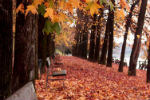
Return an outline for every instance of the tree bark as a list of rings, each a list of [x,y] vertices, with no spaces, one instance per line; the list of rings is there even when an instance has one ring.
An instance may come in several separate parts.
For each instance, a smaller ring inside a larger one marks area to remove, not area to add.
[[[10,82],[11,83],[12,67],[12,33],[13,35],[12,26],[12,0],[1,0],[0,3],[0,16],[1,14],[0,19],[0,97],[2,100],[6,98],[6,97],[10,95],[11,91],[11,86]]]
[[[78,31],[78,28],[79,24],[77,23],[76,27],[76,31],[74,39],[75,39],[76,44],[74,46],[73,44],[72,55],[74,56],[78,56],[78,51],[79,39],[79,35],[80,35]]]
[[[38,24],[38,59],[42,59],[42,66],[39,67],[41,67],[40,70],[41,73],[40,74],[44,73],[46,71],[45,68],[46,63],[47,49],[47,36],[48,38],[47,34],[43,33],[42,31],[44,27],[46,19],[41,15],[39,15]]]
[[[84,28],[82,32],[84,32],[81,34],[83,34],[81,43],[82,47],[81,50],[82,48],[82,52],[81,57],[85,59],[87,59],[87,53],[88,39],[88,25],[87,27],[88,23],[88,17],[89,19],[88,15],[84,15],[83,19],[84,18],[85,25],[84,23]]]
[[[149,44],[148,56],[148,60],[147,71],[147,81],[146,79],[147,83],[150,83],[150,43]],[[150,39],[148,40],[150,41]]]
[[[43,50],[43,45],[42,40],[43,42],[44,35],[42,31],[43,27],[44,29],[45,20],[43,16],[41,15],[39,15],[38,24],[38,58],[41,59],[42,59],[42,53],[43,55],[42,48]]]
[[[36,79],[40,78],[38,76],[38,20],[39,16],[37,15],[36,14],[35,27],[35,32],[36,30],[35,37],[35,79]]]
[[[101,55],[99,63],[105,65],[106,63],[106,57],[108,49],[108,42],[109,36],[108,38],[110,30],[110,24],[109,26],[110,22],[110,19],[109,21],[110,17],[111,16],[108,16],[106,26],[105,34],[103,46]]]
[[[50,57],[54,56],[55,50],[55,44],[54,40],[55,38],[55,34],[54,33],[50,33],[48,36],[47,41],[47,51],[48,49],[47,54],[47,58],[49,56]]]
[[[43,34],[42,43],[42,50],[40,51],[43,51],[38,53],[41,53],[42,57],[42,64],[41,68],[42,66],[41,70],[41,74],[45,73],[46,72],[45,68],[46,62],[47,50],[47,46],[48,42],[47,44],[47,38],[48,38],[47,34],[43,33],[45,34],[41,33]]]
[[[82,47],[83,43],[81,42],[85,39],[83,39],[83,34],[81,33],[85,30],[83,28],[85,27],[82,26],[83,22],[83,18],[84,20],[83,15],[83,11],[78,9],[77,10],[77,14],[78,18],[76,28],[76,33],[75,37],[76,43],[75,47],[73,48],[73,52],[75,53],[72,53],[76,56],[80,57],[84,56],[81,54],[83,53],[82,49],[84,49]]]
[[[110,27],[109,36],[109,41],[108,52],[107,63],[107,67],[112,67],[112,61],[113,47],[113,38],[114,24],[114,11],[112,10],[113,11],[109,10],[110,11],[109,14],[110,18],[109,21],[110,19],[110,24],[108,25],[110,25],[109,29]],[[111,0],[114,5],[115,5],[115,0]]]
[[[81,47],[80,49],[81,45],[81,24],[79,22],[76,27],[76,30],[77,34],[76,32],[77,36],[77,43],[76,47],[77,49],[76,48],[77,56],[80,57],[81,52]]]
[[[137,25],[137,29],[136,30],[134,42],[132,52],[131,53],[129,66],[128,75],[133,76],[137,75],[136,74],[136,68],[137,60],[139,55],[141,44],[142,29],[143,29],[145,15],[147,3],[147,0],[142,0],[140,11]]]
[[[101,14],[98,16],[98,20],[97,29],[96,40],[95,53],[94,59],[97,61],[99,60],[99,55],[100,49],[100,45],[101,31],[101,24],[100,26],[101,22],[101,19],[103,15],[103,10],[101,10]]]
[[[79,31],[77,31],[79,35],[78,49],[78,57],[84,58],[83,57],[84,51],[83,51],[85,44],[83,41],[85,40],[84,26],[84,15],[83,11],[78,9],[77,13],[78,15],[78,20],[79,18],[78,23],[79,23],[77,27],[78,29],[77,30]]]
[[[135,7],[139,2],[139,0],[136,0],[134,4],[133,2],[132,8],[131,6],[130,12],[127,18],[125,28],[126,32],[125,30],[123,45],[122,46],[121,55],[120,59],[121,59],[118,70],[119,72],[123,72],[123,68],[124,64],[123,66],[125,53],[126,46],[126,42],[128,34],[128,31],[131,24],[132,13]]]
[[[95,48],[95,36],[97,31],[96,24],[97,15],[95,14],[94,13],[93,20],[93,24],[91,28],[91,34],[90,39],[90,43],[89,56],[89,60],[94,61],[94,56],[95,52],[94,54]]]
[[[35,76],[32,75],[34,75],[35,61],[35,36],[37,32],[37,30],[35,26],[37,19],[36,15],[34,15],[30,13],[25,17],[25,15],[20,13],[17,14],[16,21],[16,37],[15,54],[14,68],[13,75],[13,81],[12,85],[13,87],[13,91],[15,91],[19,88],[21,87],[29,81],[34,79]],[[25,9],[28,4],[26,0],[22,3],[24,3]],[[17,0],[17,6],[22,2],[21,0]]]

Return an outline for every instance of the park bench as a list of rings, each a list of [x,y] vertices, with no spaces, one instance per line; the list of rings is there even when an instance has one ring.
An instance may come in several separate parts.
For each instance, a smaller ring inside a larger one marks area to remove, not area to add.
[[[55,81],[60,80],[65,80],[66,78],[67,71],[65,70],[61,70],[63,69],[59,70],[55,70],[54,68],[59,68],[61,64],[62,65],[64,64],[60,62],[56,62],[58,63],[55,62],[59,60],[56,58],[52,59],[46,59],[48,65],[46,66],[49,66],[47,71],[46,84],[46,89],[47,87],[48,80]],[[59,64],[57,66],[54,64]],[[64,81],[63,82],[63,87],[64,85]],[[63,75],[63,79],[62,77]]]
[[[139,61],[139,69],[144,70],[148,69],[147,68],[147,63],[149,62],[145,61]]]
[[[112,59],[112,63],[115,63],[115,59],[113,57]]]
[[[38,100],[36,94],[33,83],[31,82],[29,82],[21,88],[12,95],[5,100]]]
[[[62,59],[61,61],[60,56],[61,55],[57,54],[56,53],[54,61],[54,65],[58,66],[56,65],[60,66],[58,65],[63,65],[62,61],[61,63]]]
[[[116,64],[120,64],[120,60],[118,59],[116,59],[115,62]]]
[[[120,65],[118,64],[120,64],[120,60],[118,59],[114,59],[113,57],[112,62],[113,63]],[[127,66],[127,62],[125,60],[123,63],[123,66]]]

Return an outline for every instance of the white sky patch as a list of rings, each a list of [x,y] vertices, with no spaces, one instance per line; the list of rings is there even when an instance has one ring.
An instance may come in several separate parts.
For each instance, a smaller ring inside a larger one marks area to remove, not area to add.
[[[149,24],[148,29],[150,32],[150,26]]]
[[[71,25],[70,23],[70,27],[74,27],[75,25],[75,20]]]
[[[121,37],[117,38],[119,37],[114,37],[114,39],[115,43],[119,44],[122,43],[123,43],[123,39],[124,37],[122,35]]]
[[[134,41],[134,34],[130,34],[128,35],[127,44],[132,45]]]
[[[132,45],[134,41],[134,34],[128,34],[127,44]],[[123,43],[124,37],[124,35],[122,35],[122,36],[118,38],[119,37],[114,37],[114,41],[118,44]]]

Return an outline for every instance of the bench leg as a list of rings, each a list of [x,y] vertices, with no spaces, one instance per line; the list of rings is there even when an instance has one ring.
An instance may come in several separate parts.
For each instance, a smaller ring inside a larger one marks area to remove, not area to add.
[[[48,67],[47,72],[46,83],[46,88],[47,90],[48,78],[49,73],[49,69]]]
[[[65,87],[64,80],[63,81],[63,87]]]
[[[65,87],[65,82],[64,84],[65,80],[63,80],[63,87]],[[66,75],[65,78],[66,80]]]

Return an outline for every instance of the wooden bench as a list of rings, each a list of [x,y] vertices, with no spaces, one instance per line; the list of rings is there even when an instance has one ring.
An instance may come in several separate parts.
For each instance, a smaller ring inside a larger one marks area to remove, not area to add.
[[[48,80],[55,81],[60,80],[65,80],[66,79],[65,75],[66,77],[67,71],[66,70],[62,70],[54,71],[54,68],[55,64],[54,66],[55,62],[52,62],[56,60],[53,59],[49,60],[51,59],[46,59],[48,63],[47,63],[49,67],[48,68],[47,72],[46,85],[46,89],[47,87]],[[60,76],[63,76],[65,78],[56,78]],[[53,77],[54,78],[49,78],[49,77]],[[63,82],[63,87],[64,85],[64,81]],[[58,67],[58,66],[57,65],[57,67]]]
[[[20,89],[17,91],[12,95],[5,100],[38,100],[36,94],[33,83],[31,82],[28,83]]]
[[[148,62],[147,60],[143,61],[139,61],[139,69],[144,70],[148,69],[147,68]]]

